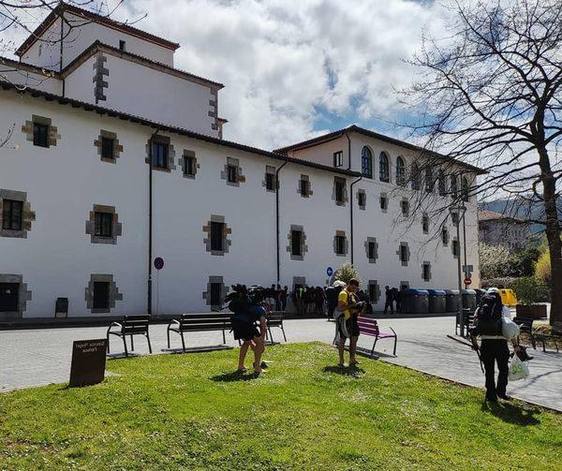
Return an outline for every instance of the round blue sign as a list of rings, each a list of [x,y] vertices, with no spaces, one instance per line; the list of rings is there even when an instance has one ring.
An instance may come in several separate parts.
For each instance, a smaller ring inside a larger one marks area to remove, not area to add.
[[[326,271],[327,275],[327,276],[331,277],[333,275],[333,271],[332,267],[328,267]]]
[[[156,257],[154,260],[154,265],[157,270],[161,270],[164,266],[164,260],[160,257]]]

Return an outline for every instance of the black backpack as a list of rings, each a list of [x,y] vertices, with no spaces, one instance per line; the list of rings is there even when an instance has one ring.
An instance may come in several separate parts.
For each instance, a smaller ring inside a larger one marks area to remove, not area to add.
[[[472,335],[479,335],[502,336],[502,320],[501,307],[495,295],[486,294],[482,297],[481,302],[477,310],[474,322],[474,326],[471,331]]]

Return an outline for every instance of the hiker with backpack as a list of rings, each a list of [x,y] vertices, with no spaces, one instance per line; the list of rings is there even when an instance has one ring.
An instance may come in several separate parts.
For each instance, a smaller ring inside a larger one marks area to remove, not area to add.
[[[508,339],[504,334],[505,319],[511,319],[511,312],[502,302],[499,290],[492,288],[482,297],[480,304],[475,313],[474,324],[470,331],[473,347],[478,353],[485,370],[486,401],[495,403],[499,398],[507,401],[511,399],[506,393],[506,388],[508,383],[509,363],[510,354],[508,344]],[[514,334],[511,339],[515,353],[519,350]],[[495,366],[496,362],[499,370],[496,384],[495,375]],[[479,347],[476,338],[481,339]]]
[[[360,334],[357,318],[364,308],[364,302],[358,301],[356,293],[359,287],[359,282],[355,279],[351,279],[338,295],[338,304],[334,314],[336,326],[336,335],[334,341],[338,346],[339,360],[339,367],[344,368],[344,351],[346,339],[350,338],[350,361],[349,365],[352,367],[357,365],[356,354],[356,349],[358,338]]]

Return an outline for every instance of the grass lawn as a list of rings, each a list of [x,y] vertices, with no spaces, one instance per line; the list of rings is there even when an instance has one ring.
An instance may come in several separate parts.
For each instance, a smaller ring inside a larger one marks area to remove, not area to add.
[[[562,416],[517,402],[490,410],[482,406],[483,391],[449,383],[379,361],[363,359],[359,370],[342,372],[335,368],[336,352],[327,345],[314,343],[276,346],[266,352],[271,368],[259,379],[241,378],[232,374],[236,351],[144,357],[110,361],[107,368],[117,375],[94,387],[70,389],[57,385],[0,394],[0,469],[189,469],[261,469],[335,470],[404,469],[560,469],[562,444]]]

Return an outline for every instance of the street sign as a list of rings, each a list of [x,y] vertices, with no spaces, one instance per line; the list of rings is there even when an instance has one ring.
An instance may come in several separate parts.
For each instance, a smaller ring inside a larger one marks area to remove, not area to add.
[[[469,277],[468,277],[464,279],[464,284],[466,285],[470,285],[472,282],[471,278]]]
[[[157,270],[161,270],[164,266],[164,262],[163,258],[159,257],[156,257],[154,260],[154,265]]]
[[[473,265],[463,265],[463,271],[465,274],[466,278],[470,278],[473,271]]]
[[[327,275],[327,276],[331,277],[333,274],[333,269],[332,267],[328,267],[326,271]]]

